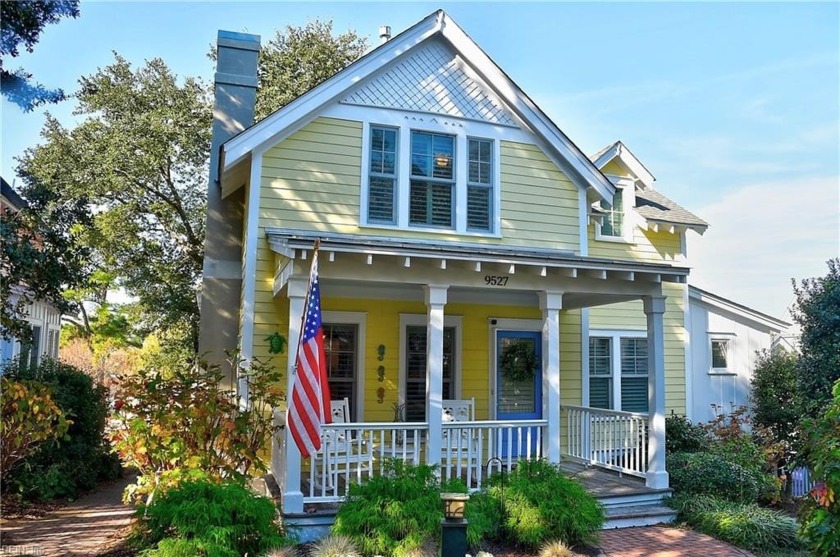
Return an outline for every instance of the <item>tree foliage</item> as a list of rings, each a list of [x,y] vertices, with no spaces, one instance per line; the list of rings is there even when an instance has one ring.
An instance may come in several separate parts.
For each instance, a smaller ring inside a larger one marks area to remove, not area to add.
[[[840,379],[840,259],[836,258],[828,261],[828,272],[826,276],[806,279],[799,284],[793,283],[797,301],[793,316],[801,328],[801,354],[797,368],[799,391],[802,398],[804,412],[811,417],[817,416],[831,399],[831,390],[834,382]]]
[[[781,446],[787,457],[793,449],[799,428],[800,417],[799,398],[797,391],[797,379],[796,372],[798,359],[796,354],[779,347],[772,350],[761,350],[758,355],[751,384],[752,423],[768,432],[773,442]]]
[[[85,241],[94,251],[98,268],[117,278],[117,284],[139,299],[138,325],[145,331],[172,328],[184,329],[188,343],[195,344],[198,314],[196,296],[203,259],[205,196],[211,115],[206,86],[192,77],[180,82],[161,59],[154,59],[137,69],[117,54],[114,63],[81,80],[76,115],[86,118],[72,131],[49,117],[42,132],[45,143],[27,150],[19,162],[18,171],[28,184],[43,183],[55,194],[69,201],[85,204],[92,224],[85,228]]]
[[[38,83],[32,83],[32,75],[21,68],[10,71],[3,61],[6,57],[18,57],[21,45],[27,52],[32,52],[45,26],[59,21],[65,17],[77,18],[79,14],[79,0],[16,0],[0,2],[0,85],[3,95],[26,111],[30,111],[38,105],[57,102],[65,98],[64,92],[59,89],[50,90]]]
[[[367,40],[350,30],[338,35],[333,35],[333,21],[312,20],[302,27],[287,26],[283,32],[277,30],[273,39],[262,47],[259,63],[259,86],[256,103],[255,120],[259,121],[340,71],[363,55],[367,47]]]
[[[24,176],[28,183],[25,192],[29,202],[17,212],[8,211],[0,219],[0,266],[3,270],[3,278],[0,282],[0,299],[2,306],[0,317],[0,334],[5,338],[17,338],[24,342],[31,340],[31,330],[26,318],[27,306],[36,300],[49,302],[63,312],[68,310],[73,306],[62,294],[63,290],[85,282],[88,274],[89,251],[82,241],[82,229],[91,222],[85,197],[69,199],[59,190],[47,185],[49,176],[43,181],[32,176]],[[46,176],[51,169],[45,169]]]

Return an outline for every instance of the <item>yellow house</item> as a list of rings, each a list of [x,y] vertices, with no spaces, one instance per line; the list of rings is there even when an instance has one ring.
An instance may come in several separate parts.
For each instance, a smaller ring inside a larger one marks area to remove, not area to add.
[[[326,429],[323,453],[304,460],[284,429],[273,448],[272,470],[282,492],[282,509],[290,515],[303,512],[306,504],[341,501],[347,484],[376,473],[387,456],[439,464],[445,477],[459,475],[474,489],[490,471],[509,467],[522,457],[592,465],[641,478],[638,484],[660,495],[669,488],[664,449],[666,411],[685,412],[686,232],[704,232],[706,224],[653,189],[653,176],[619,141],[589,159],[444,11],[437,11],[393,38],[386,28],[382,44],[349,67],[255,125],[251,125],[258,37],[220,32],[202,317],[202,351],[238,345],[244,358],[269,357],[267,337],[277,332],[297,346],[313,247],[318,240],[321,296],[330,385],[337,421]],[[283,355],[290,389],[295,363]]]

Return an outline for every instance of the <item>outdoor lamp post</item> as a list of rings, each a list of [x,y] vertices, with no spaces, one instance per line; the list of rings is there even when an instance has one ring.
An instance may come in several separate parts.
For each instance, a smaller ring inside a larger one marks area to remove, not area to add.
[[[466,503],[469,499],[469,495],[462,493],[442,493],[441,498],[443,502],[444,518],[441,525],[442,529],[441,557],[464,557],[467,550],[467,521],[465,517]]]

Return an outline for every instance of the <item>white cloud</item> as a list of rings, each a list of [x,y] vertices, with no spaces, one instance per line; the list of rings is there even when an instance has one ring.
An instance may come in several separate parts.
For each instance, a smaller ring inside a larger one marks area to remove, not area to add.
[[[825,275],[827,268],[824,261],[840,255],[840,176],[779,182],[756,183],[726,192],[718,201],[704,207],[697,207],[695,212],[710,223],[710,228],[703,237],[689,233],[689,262],[692,268],[689,282],[700,287],[777,317],[787,318],[786,310],[793,298],[790,278],[800,279]]]

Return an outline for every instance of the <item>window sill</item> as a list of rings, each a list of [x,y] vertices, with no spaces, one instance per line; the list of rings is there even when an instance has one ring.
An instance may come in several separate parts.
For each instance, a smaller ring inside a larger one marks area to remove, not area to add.
[[[733,370],[717,368],[713,368],[707,372],[708,375],[723,376],[736,376],[739,374]]]
[[[623,237],[611,236],[605,236],[596,230],[595,236],[595,240],[605,242],[626,244],[630,245],[636,243]]]
[[[403,227],[394,225],[378,224],[360,224],[359,228],[363,230],[378,230],[425,233],[429,233],[443,235],[451,235],[469,237],[500,239],[503,237],[499,234],[487,232],[467,231],[458,231],[454,229],[449,229],[417,226]]]

